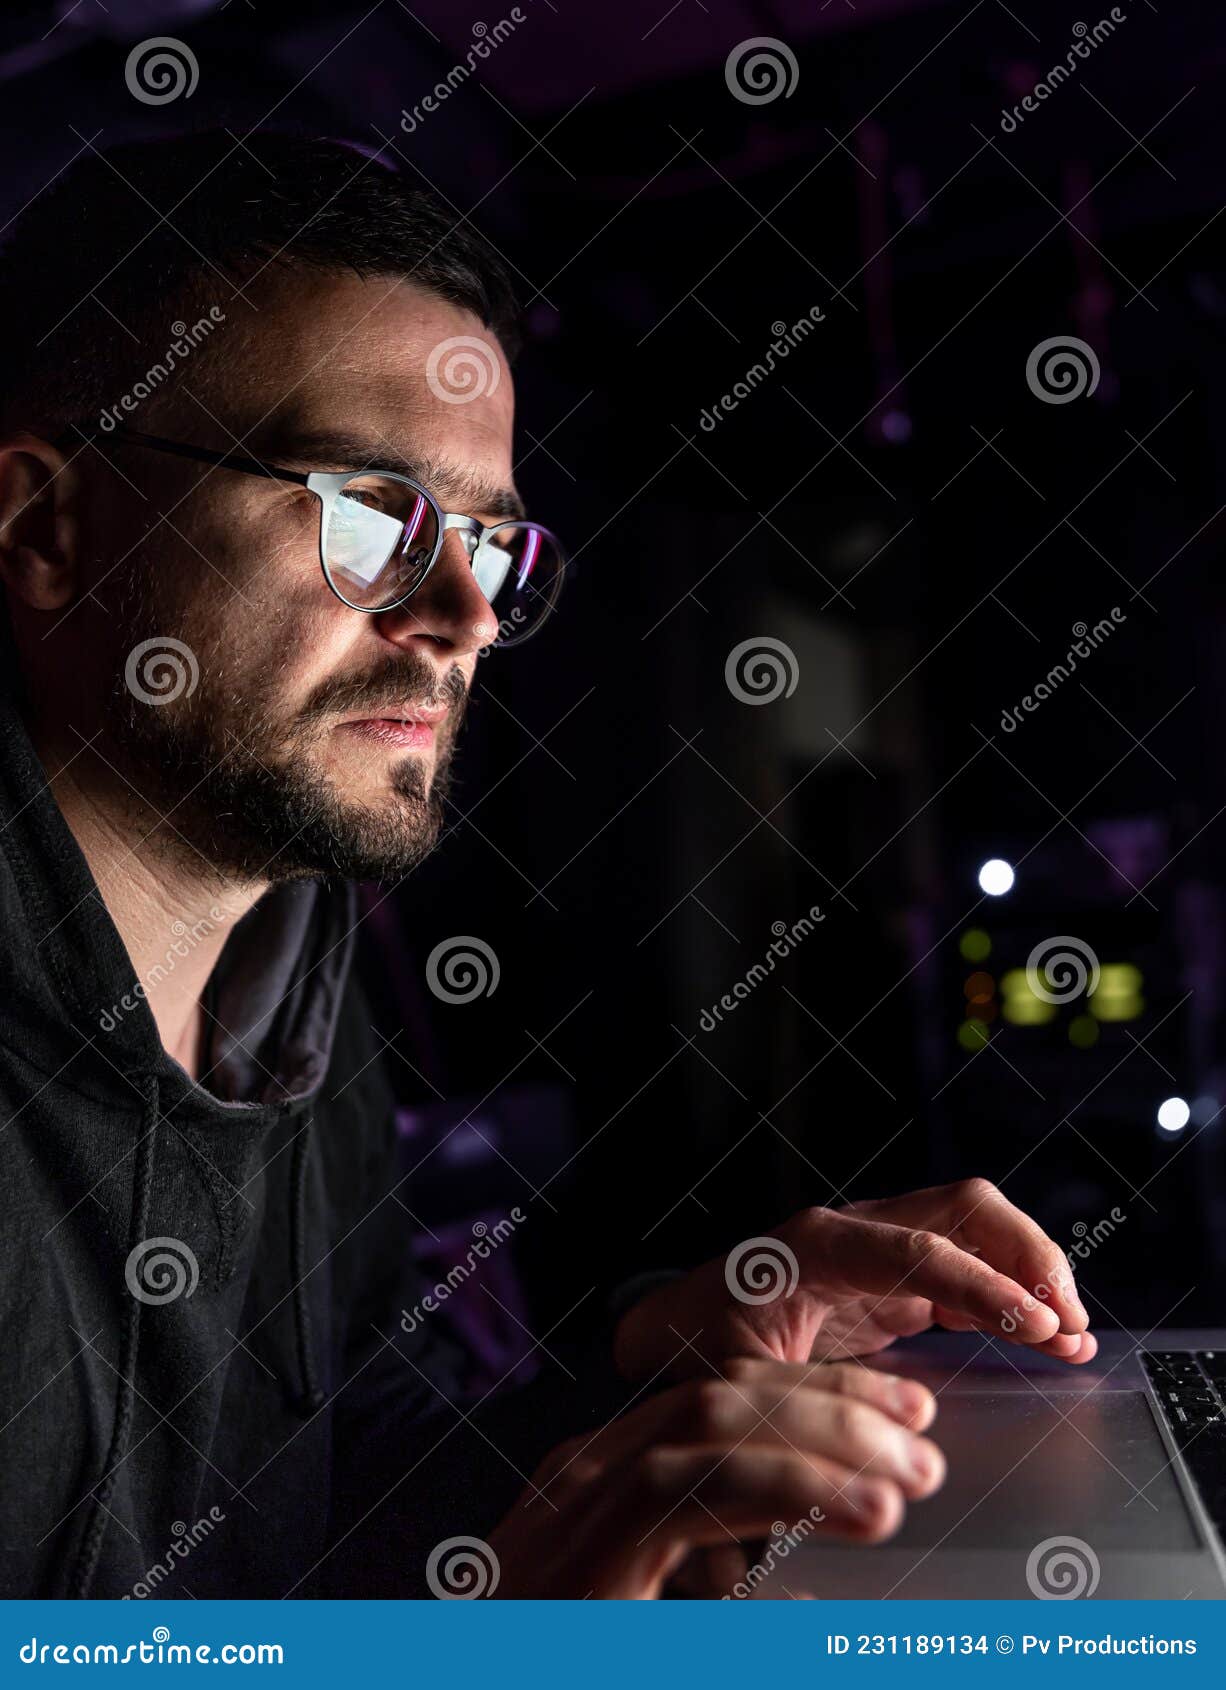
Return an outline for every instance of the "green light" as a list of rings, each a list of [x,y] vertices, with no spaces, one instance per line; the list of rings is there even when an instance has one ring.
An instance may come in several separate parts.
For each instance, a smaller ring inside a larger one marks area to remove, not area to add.
[[[1140,970],[1134,964],[1102,964],[1098,985],[1093,995],[1107,997],[1126,997],[1138,994],[1143,984],[1143,977]]]
[[[988,1029],[982,1020],[970,1019],[963,1022],[957,1030],[958,1043],[965,1049],[976,1052],[988,1042],[989,1036]]]
[[[973,963],[981,963],[989,957],[992,947],[990,938],[986,931],[976,928],[972,928],[963,933],[959,941],[959,950],[964,960]]]
[[[1090,1049],[1098,1042],[1100,1034],[1099,1023],[1090,1015],[1082,1014],[1077,1016],[1070,1022],[1068,1033],[1070,1042],[1079,1049]]]
[[[1145,999],[1139,994],[1114,994],[1106,995],[1097,991],[1090,1000],[1091,1012],[1099,1022],[1120,1022],[1138,1019],[1145,1011]]]
[[[1058,1014],[1056,1005],[1038,996],[1031,986],[1025,969],[1011,969],[1001,978],[1000,987],[1004,1000],[1002,1012],[1004,1019],[1015,1025],[1041,1025],[1051,1020]]]
[[[1143,979],[1140,969],[1131,963],[1115,963],[1102,965],[1098,986],[1089,999],[1089,1009],[1099,1022],[1121,1022],[1137,1019],[1144,1013],[1145,1001],[1141,994]]]

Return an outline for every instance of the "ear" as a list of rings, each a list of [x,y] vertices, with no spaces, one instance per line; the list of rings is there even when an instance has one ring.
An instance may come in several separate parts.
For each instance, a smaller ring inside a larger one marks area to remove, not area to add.
[[[0,437],[0,577],[15,601],[36,611],[55,612],[69,604],[78,590],[78,513],[81,488],[79,476],[59,448],[31,433],[21,432]]]

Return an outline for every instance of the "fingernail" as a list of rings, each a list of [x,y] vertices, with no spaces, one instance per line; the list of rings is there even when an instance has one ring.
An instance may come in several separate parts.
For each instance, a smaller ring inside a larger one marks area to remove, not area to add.
[[[908,1464],[913,1475],[924,1485],[934,1484],[944,1473],[944,1460],[938,1448],[926,1440],[912,1439],[910,1448],[907,1454]]]
[[[857,1477],[847,1482],[842,1492],[844,1498],[853,1513],[873,1517],[881,1512],[885,1495],[885,1486],[876,1479]]]
[[[933,1404],[931,1396],[924,1388],[914,1383],[903,1380],[897,1380],[891,1393],[892,1405],[897,1413],[908,1419],[920,1419],[925,1425],[930,1421]]]

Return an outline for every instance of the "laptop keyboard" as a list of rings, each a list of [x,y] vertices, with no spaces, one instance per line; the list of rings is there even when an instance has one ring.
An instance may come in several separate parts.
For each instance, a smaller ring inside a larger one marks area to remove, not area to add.
[[[1176,1445],[1196,1485],[1202,1504],[1220,1534],[1226,1539],[1226,1351],[1141,1351],[1137,1355],[1155,1394]]]

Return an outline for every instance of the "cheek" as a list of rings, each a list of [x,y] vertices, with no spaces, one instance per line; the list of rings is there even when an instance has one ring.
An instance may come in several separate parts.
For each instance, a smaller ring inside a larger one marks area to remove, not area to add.
[[[250,492],[245,485],[248,478],[234,477],[245,484],[242,488],[227,487],[193,512],[193,539],[198,549],[197,561],[222,595],[244,610],[278,608],[310,594],[308,589],[324,587],[319,557],[319,502],[312,494],[295,490],[270,496],[265,485],[253,480]]]
[[[230,594],[221,582],[213,603],[198,603],[192,621],[199,636],[188,641],[201,654],[201,671],[215,677],[214,701],[229,714],[266,716],[270,723],[288,721],[329,677],[362,667],[354,648],[364,630],[352,625],[360,620],[344,610],[328,592],[321,577],[274,582],[271,570],[258,590]]]

